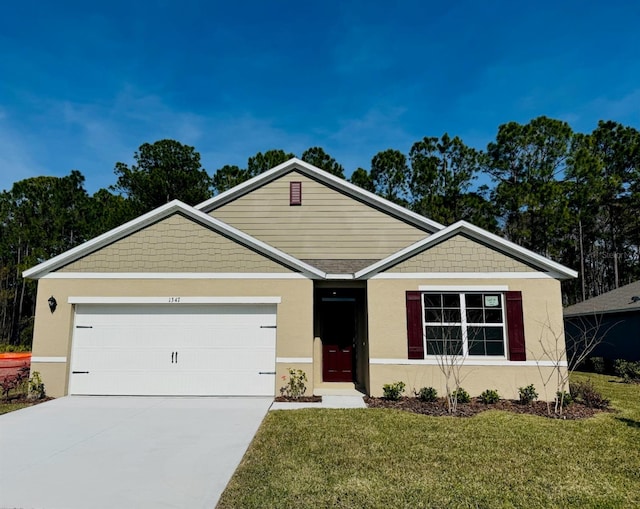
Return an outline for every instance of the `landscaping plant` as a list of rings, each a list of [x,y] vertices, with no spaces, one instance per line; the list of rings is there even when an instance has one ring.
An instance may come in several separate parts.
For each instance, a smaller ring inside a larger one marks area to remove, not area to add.
[[[556,394],[556,400],[559,401],[563,408],[569,405],[573,402],[573,398],[570,393],[571,392],[562,391],[558,391]]]
[[[432,387],[422,387],[419,391],[415,393],[416,397],[423,402],[435,402],[437,399],[437,390]]]
[[[29,398],[38,400],[46,398],[45,386],[38,371],[34,371],[29,381]]]
[[[383,385],[383,397],[388,400],[395,401],[399,400],[404,392],[406,386],[404,382],[399,381],[392,383]]]
[[[480,396],[479,399],[482,403],[487,404],[494,404],[498,402],[500,398],[497,390],[486,389]]]
[[[609,407],[610,401],[604,397],[602,395],[595,387],[591,380],[582,381],[572,382],[570,386],[571,397],[575,400],[581,402],[588,407],[604,409]]]
[[[12,390],[16,393],[27,393],[27,383],[29,376],[29,367],[25,365],[19,369],[17,373],[13,375],[6,375],[0,382],[0,387],[2,390],[3,399],[8,399]]]
[[[452,398],[458,403],[469,403],[471,398],[469,394],[464,388],[460,387],[459,387],[453,391],[452,394]]]
[[[543,374],[538,362],[538,368],[542,381],[544,399],[547,403],[547,410],[550,415],[552,410],[548,391],[548,387],[553,389],[554,399],[553,413],[562,415],[565,402],[563,396],[569,388],[569,380],[572,373],[589,359],[592,352],[599,344],[612,326],[604,330],[602,328],[602,317],[595,315],[579,319],[579,323],[574,324],[575,330],[573,334],[565,336],[563,323],[554,323],[547,310],[547,319],[543,324],[546,334],[541,334],[539,343],[542,354],[537,360],[545,359],[551,361],[553,368],[547,375]],[[593,368],[604,370],[604,364],[597,359]],[[550,337],[552,341],[542,338]]]
[[[533,384],[531,384],[525,387],[521,387],[518,389],[519,393],[519,399],[522,404],[529,404],[538,398],[538,394]]]
[[[287,380],[286,374],[282,377],[287,383],[280,389],[280,393],[282,396],[294,399],[298,399],[304,395],[306,391],[306,384],[307,380],[306,373],[301,369],[295,370],[289,367],[288,371],[289,375]]]
[[[622,378],[625,383],[640,382],[640,361],[628,361],[623,359],[619,359],[614,362],[614,367],[616,374]]]

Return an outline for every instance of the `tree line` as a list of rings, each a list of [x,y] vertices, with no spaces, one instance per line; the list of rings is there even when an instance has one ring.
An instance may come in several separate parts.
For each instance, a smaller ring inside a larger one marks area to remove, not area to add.
[[[397,149],[386,149],[373,156],[368,169],[357,167],[350,176],[350,182],[446,225],[463,219],[579,271],[579,279],[563,282],[563,302],[570,305],[640,278],[640,131],[613,121],[601,121],[590,134],[574,132],[567,122],[542,116],[523,124],[512,122],[499,126],[496,138],[483,151],[466,145],[459,136],[426,137],[415,142],[407,154]],[[16,182],[10,190],[0,193],[0,343],[31,344],[36,284],[21,277],[22,271],[176,198],[193,206],[295,156],[277,148],[249,157],[246,166],[224,165],[211,174],[203,168],[196,148],[169,139],[143,144],[134,155],[134,164],[115,163],[116,183],[89,196],[82,173],[74,169],[65,177],[35,177]],[[346,169],[320,147],[312,147],[300,154],[303,160],[344,179]]]

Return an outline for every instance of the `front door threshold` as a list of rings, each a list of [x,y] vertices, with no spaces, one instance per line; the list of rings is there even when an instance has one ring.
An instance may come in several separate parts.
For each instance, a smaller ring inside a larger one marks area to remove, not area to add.
[[[314,395],[323,396],[363,396],[363,393],[357,390],[354,383],[338,382],[324,382],[315,386],[313,392]]]

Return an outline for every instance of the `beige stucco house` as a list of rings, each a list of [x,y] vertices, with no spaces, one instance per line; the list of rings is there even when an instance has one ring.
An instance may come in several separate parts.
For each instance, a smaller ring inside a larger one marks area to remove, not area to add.
[[[538,383],[559,361],[543,352],[557,347],[562,333],[561,279],[576,277],[576,272],[463,221],[445,227],[296,159],[287,162],[193,208],[176,200],[24,272],[25,277],[39,280],[31,369],[40,372],[50,395],[79,394],[166,395],[277,395],[289,368],[305,370],[309,393],[323,394],[338,389],[381,395],[383,384],[403,380],[409,389],[432,386],[443,392],[442,361],[454,356],[461,367],[464,387],[474,396],[491,387],[505,397],[517,397],[517,387]]]

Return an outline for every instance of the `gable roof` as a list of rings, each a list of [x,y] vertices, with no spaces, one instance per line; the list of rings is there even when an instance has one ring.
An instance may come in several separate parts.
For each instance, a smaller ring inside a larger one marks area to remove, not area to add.
[[[298,159],[294,158],[194,207],[175,200],[162,206],[23,272],[23,277],[38,279],[72,262],[176,213],[180,214],[235,241],[312,279],[367,279],[391,267],[456,235],[461,234],[525,263],[557,279],[577,278],[577,272],[464,221],[460,221],[447,227],[375,195]],[[292,171],[297,171],[336,190],[432,234],[428,237],[413,244],[379,261],[360,259],[360,265],[339,266],[323,264],[321,260],[302,260],[288,254],[208,214],[209,212],[243,195]],[[333,273],[337,270],[348,270],[346,273]]]
[[[23,272],[23,277],[37,279],[99,249],[125,237],[174,214],[179,213],[227,237],[311,278],[326,278],[326,273],[242,232],[235,228],[177,200],[174,200],[166,204],[63,253],[37,265]]]
[[[445,228],[441,224],[389,201],[316,167],[297,158],[293,158],[240,184],[218,195],[195,206],[196,209],[208,213],[223,205],[232,201],[292,171],[297,171],[306,176],[355,199],[371,206],[421,229],[432,233]]]
[[[464,221],[459,221],[406,248],[355,273],[355,279],[366,279],[422,252],[456,235],[461,234],[524,262],[544,272],[548,272],[550,276],[559,279],[568,279],[577,277],[577,272],[551,260]]]
[[[634,301],[632,297],[640,297],[640,280],[616,289],[565,308],[563,312],[564,316],[568,317],[591,314],[598,314],[615,313],[631,311],[640,311],[640,298]]]

